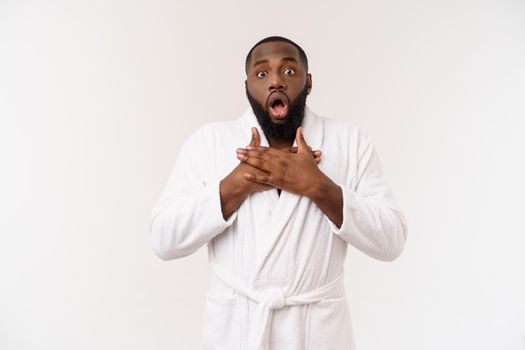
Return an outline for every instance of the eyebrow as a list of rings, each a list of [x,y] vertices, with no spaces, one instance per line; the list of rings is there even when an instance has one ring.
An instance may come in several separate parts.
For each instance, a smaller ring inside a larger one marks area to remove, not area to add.
[[[289,57],[284,57],[280,60],[283,61],[292,61],[297,63],[299,61],[293,57],[287,56]],[[263,59],[255,62],[252,66],[253,67],[264,63],[268,63],[269,61],[267,59]]]

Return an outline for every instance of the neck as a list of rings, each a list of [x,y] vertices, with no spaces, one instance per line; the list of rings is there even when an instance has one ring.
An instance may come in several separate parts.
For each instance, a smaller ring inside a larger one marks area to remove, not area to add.
[[[293,146],[293,140],[287,140],[271,138],[272,137],[268,138],[268,142],[270,146],[270,147],[278,149],[288,148]]]

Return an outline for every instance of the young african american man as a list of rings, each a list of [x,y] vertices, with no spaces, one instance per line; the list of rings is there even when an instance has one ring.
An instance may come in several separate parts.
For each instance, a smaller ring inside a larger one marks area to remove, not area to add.
[[[255,44],[246,57],[246,93],[250,106],[239,119],[203,125],[186,140],[159,200],[153,209],[150,230],[153,249],[161,259],[170,260],[188,255],[207,243],[211,271],[206,299],[203,335],[203,349],[356,349],[343,279],[344,263],[348,244],[377,260],[392,261],[400,255],[404,247],[407,231],[406,219],[397,205],[382,171],[377,154],[369,136],[347,122],[316,115],[306,104],[307,95],[312,91],[312,76],[309,72],[307,57],[302,48],[292,41],[282,37],[268,37]]]

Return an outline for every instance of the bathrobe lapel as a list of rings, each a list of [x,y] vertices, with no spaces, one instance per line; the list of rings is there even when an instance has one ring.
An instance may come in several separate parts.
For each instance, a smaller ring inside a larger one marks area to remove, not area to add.
[[[262,270],[268,258],[272,253],[276,244],[293,214],[302,196],[282,190],[280,197],[275,189],[262,192],[271,204],[272,212],[267,226],[264,231],[267,236],[262,239],[258,239],[257,250],[257,256],[256,275]],[[303,122],[303,134],[307,144],[314,150],[320,149],[322,144],[324,131],[322,119],[316,115],[306,106]],[[243,130],[247,146],[251,138],[251,127],[257,127],[261,141],[261,146],[269,146],[268,141],[256,119],[250,107],[242,116],[243,124]],[[293,146],[297,146],[297,142],[294,140]]]

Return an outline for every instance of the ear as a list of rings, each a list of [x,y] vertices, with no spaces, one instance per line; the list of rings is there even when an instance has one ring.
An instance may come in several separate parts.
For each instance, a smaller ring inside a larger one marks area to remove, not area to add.
[[[312,77],[311,73],[307,73],[306,78],[307,94],[311,94],[310,93],[312,89]]]

